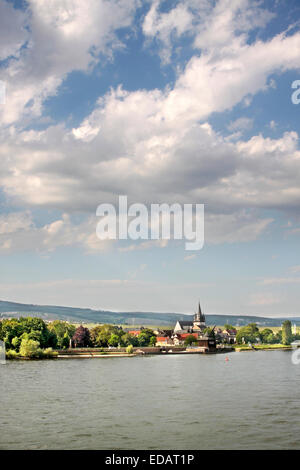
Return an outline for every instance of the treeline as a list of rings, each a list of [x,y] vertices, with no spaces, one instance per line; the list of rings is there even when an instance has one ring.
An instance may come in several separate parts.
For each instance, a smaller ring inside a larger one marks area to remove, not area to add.
[[[249,343],[255,343],[259,342],[266,344],[278,344],[289,345],[292,341],[300,339],[300,335],[298,334],[292,335],[292,326],[291,321],[287,320],[282,323],[282,329],[275,333],[270,328],[266,328],[260,331],[255,323],[251,323],[239,329],[236,336],[236,341],[238,344]]]
[[[4,320],[0,321],[0,340],[4,342],[8,357],[51,357],[57,355],[56,349],[65,349],[71,347],[122,347],[153,346],[156,342],[156,338],[152,330],[147,328],[142,329],[138,336],[133,336],[126,332],[122,328],[112,325],[98,325],[90,329],[81,325],[76,328],[76,326],[64,321],[56,320],[47,325],[42,319],[33,317],[22,317],[17,319]]]

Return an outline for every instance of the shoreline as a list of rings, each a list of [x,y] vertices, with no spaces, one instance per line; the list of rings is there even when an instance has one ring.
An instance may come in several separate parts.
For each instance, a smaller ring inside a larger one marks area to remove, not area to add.
[[[9,361],[17,360],[37,361],[49,359],[59,360],[72,359],[87,359],[114,358],[123,358],[152,356],[187,355],[210,355],[230,353],[248,351],[246,352],[273,351],[290,351],[294,349],[288,346],[287,347],[271,348],[235,348],[222,350],[210,351],[202,352],[204,351],[181,351],[163,352],[155,353],[151,352],[142,354],[140,353],[131,353],[133,354],[119,353],[95,354],[88,353],[82,354],[59,354],[52,357],[38,358],[23,357],[5,358]]]
[[[66,359],[116,358],[120,358],[141,357],[158,355],[162,356],[177,355],[191,355],[200,354],[205,355],[224,354],[236,352],[250,351],[254,352],[261,351],[290,351],[296,349],[291,346],[282,346],[264,347],[251,347],[247,346],[218,348],[214,350],[203,350],[203,348],[187,350],[183,348],[168,348],[164,349],[153,347],[138,348],[138,350],[131,353],[127,353],[124,351],[101,351],[88,348],[86,349],[82,348],[79,350],[59,350],[54,352],[58,353],[48,357],[23,357],[19,356],[13,357],[6,357],[7,361],[16,360],[32,360],[36,361],[48,359],[57,359],[61,360]]]
[[[262,351],[280,351],[280,350],[284,351],[289,350],[293,350],[293,347],[289,346],[285,346],[287,347],[263,347],[257,348],[253,347],[253,348],[248,347],[234,348],[234,352],[253,351],[253,352]]]

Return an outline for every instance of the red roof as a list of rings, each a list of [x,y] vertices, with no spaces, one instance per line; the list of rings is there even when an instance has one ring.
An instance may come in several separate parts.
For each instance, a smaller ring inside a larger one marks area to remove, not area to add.
[[[141,332],[141,330],[131,330],[133,331],[129,331],[129,334],[133,336],[138,336]]]
[[[198,334],[196,333],[185,333],[177,335],[182,339],[184,339],[188,337],[189,336],[194,336],[197,340],[198,338]]]
[[[160,337],[156,337],[156,341],[159,342],[168,342],[169,338],[170,337],[158,336]]]

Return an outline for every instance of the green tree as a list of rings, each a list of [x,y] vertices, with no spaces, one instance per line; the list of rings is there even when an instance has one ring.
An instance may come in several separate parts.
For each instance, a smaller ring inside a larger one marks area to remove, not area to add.
[[[118,346],[120,339],[118,335],[114,333],[112,333],[108,341],[109,346],[116,347]]]
[[[131,345],[135,347],[139,345],[139,342],[137,337],[129,334],[130,333],[126,333],[121,336],[121,343],[124,347],[125,346]]]
[[[98,336],[102,333],[103,329],[103,325],[98,325],[92,328],[91,327],[90,333],[90,337],[92,345],[92,346],[96,347],[100,346],[99,341],[99,340]]]
[[[65,332],[61,342],[61,346],[64,350],[65,349],[69,348],[71,336],[70,338],[69,333]]]
[[[112,341],[117,345],[122,343],[121,339],[124,334],[124,331],[116,326],[107,324],[102,325],[98,325],[91,329],[90,332],[91,342],[94,347],[107,347],[110,343],[111,336],[114,335],[114,338]],[[116,340],[115,336],[117,336],[119,340]]]
[[[259,333],[259,329],[255,323],[251,323],[239,329],[236,336],[236,342],[239,344],[243,343],[243,339],[244,340],[246,344],[247,342],[256,343],[258,338],[260,337]]]
[[[291,321],[287,320],[283,322],[282,327],[282,344],[287,345],[291,344],[292,340],[292,326]]]
[[[15,337],[11,340],[11,344],[14,350],[18,351],[21,343],[21,338],[16,336],[17,337]]]
[[[16,318],[9,320],[3,320],[1,323],[1,339],[5,341],[6,347],[8,349],[16,347],[12,344],[12,340],[16,337],[21,339],[25,333],[31,336],[29,338],[39,342],[42,347],[51,346],[52,337],[45,323],[41,318],[31,317],[22,317],[18,319]],[[16,340],[14,340],[14,341],[16,345]]]
[[[279,330],[276,334],[275,336],[277,344],[278,343],[282,343],[282,330]]]
[[[24,331],[23,330],[18,319],[12,319],[10,320],[6,319],[1,321],[1,335],[0,339],[5,342],[5,345],[7,350],[13,347],[11,343],[12,339],[16,337],[20,337]]]
[[[67,323],[69,322],[59,320],[55,320],[48,325],[48,329],[51,333],[55,335],[56,339],[56,346],[59,348],[67,348],[69,345],[70,340],[73,336],[75,332],[76,328],[73,324]]]
[[[197,341],[197,340],[194,335],[190,335],[186,337],[184,343],[187,346],[191,345],[198,342]]]
[[[127,346],[126,351],[128,354],[132,354],[133,352],[133,347],[131,344]]]
[[[145,347],[150,345],[151,338],[154,337],[156,343],[156,338],[154,334],[153,330],[152,330],[148,328],[144,328],[137,337],[138,339],[139,346]]]
[[[39,342],[29,339],[23,338],[20,347],[20,355],[24,357],[38,357],[41,355],[41,351]]]
[[[31,336],[29,338],[39,342],[41,347],[43,348],[51,346],[52,337],[49,331],[45,322],[41,318],[33,317],[21,317],[19,320],[20,325],[23,333],[27,333]]]
[[[266,344],[271,344],[276,342],[276,338],[273,332],[270,328],[264,328],[260,333],[260,337],[262,342]]]

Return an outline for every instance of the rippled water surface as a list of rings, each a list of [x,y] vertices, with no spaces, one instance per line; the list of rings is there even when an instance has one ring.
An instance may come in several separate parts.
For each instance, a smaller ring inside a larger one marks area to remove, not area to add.
[[[0,365],[0,422],[1,426],[0,449],[255,449],[300,449],[300,414],[299,407],[300,385],[300,367],[291,364],[291,352],[277,351],[231,353],[227,363],[224,355],[164,356],[36,361],[9,361],[4,365]]]

